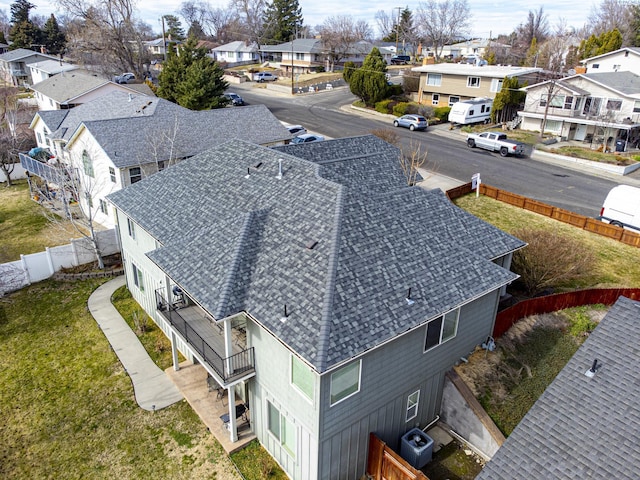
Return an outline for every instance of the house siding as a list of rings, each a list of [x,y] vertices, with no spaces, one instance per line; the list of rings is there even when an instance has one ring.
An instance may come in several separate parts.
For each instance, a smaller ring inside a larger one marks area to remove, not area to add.
[[[432,93],[440,94],[439,106],[448,105],[448,96],[459,96],[461,101],[479,97],[485,97],[494,98],[497,92],[491,92],[492,77],[480,77],[480,86],[477,88],[472,88],[467,86],[468,77],[473,75],[460,75],[442,74],[441,86],[426,85],[427,75],[423,73],[420,80],[423,100],[427,101],[431,104]]]
[[[585,64],[588,73],[623,71],[629,71],[640,75],[640,57],[638,54],[630,53],[625,57],[626,51],[614,53],[612,52],[610,56],[600,58],[586,61]],[[618,66],[620,67],[614,70],[614,66]],[[594,65],[598,65],[598,67],[594,69]]]
[[[393,449],[398,448],[400,437],[410,428],[427,425],[439,412],[445,373],[462,357],[466,355],[491,334],[499,297],[498,291],[494,291],[462,307],[456,337],[424,353],[426,326],[422,326],[363,356],[360,389],[358,393],[331,407],[330,402],[330,373],[324,374],[321,381],[319,479],[357,479],[365,473],[369,432],[374,432]],[[406,423],[407,396],[420,389],[418,416]]]

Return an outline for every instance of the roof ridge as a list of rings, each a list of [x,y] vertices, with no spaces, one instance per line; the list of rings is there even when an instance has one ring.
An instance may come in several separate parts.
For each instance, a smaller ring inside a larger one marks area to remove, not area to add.
[[[318,352],[315,364],[318,372],[323,372],[326,368],[328,357],[334,297],[335,290],[340,246],[340,239],[342,219],[344,212],[344,186],[340,185],[338,189],[337,199],[335,208],[334,225],[333,247],[329,256],[321,322],[320,321]]]
[[[216,310],[213,314],[214,318],[219,319],[226,317],[227,306],[231,297],[233,288],[233,284],[236,274],[239,269],[241,261],[243,249],[247,242],[252,222],[257,211],[251,211],[244,214],[245,217],[241,226],[238,238],[230,263],[230,267],[221,289],[220,299]]]

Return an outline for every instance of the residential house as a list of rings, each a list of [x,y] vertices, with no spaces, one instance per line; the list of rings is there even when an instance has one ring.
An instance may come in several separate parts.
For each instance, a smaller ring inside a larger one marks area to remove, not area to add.
[[[640,456],[636,439],[640,420],[640,410],[637,400],[640,396],[637,368],[640,358],[638,347],[640,343],[640,302],[620,297],[579,349],[544,392],[478,476],[477,480],[522,480],[534,478],[557,480],[596,478],[636,479],[640,470]]]
[[[615,51],[581,60],[581,62],[586,69],[586,73],[622,72],[625,71],[640,74],[640,47],[625,47]]]
[[[130,94],[154,95],[147,84],[117,84],[95,74],[78,71],[63,71],[32,86],[31,89],[34,93],[37,101],[39,110],[62,109],[69,109],[98,98],[112,91],[118,91]]]
[[[70,110],[39,111],[30,123],[39,147],[46,149],[56,157],[50,162],[61,167],[62,171],[47,171],[44,178],[53,183],[71,164],[77,171],[76,176],[81,192],[71,192],[85,208],[90,207],[97,223],[110,227],[116,222],[113,212],[108,210],[105,198],[108,194],[128,186],[177,162],[233,138],[240,138],[263,145],[273,145],[286,142],[293,137],[264,105],[200,111],[192,111],[164,99],[119,91],[112,92]],[[23,154],[23,167],[36,174],[43,167]]]
[[[484,58],[490,50],[494,50],[499,57],[504,57],[509,54],[511,46],[490,40],[491,39],[472,39],[469,40],[449,45],[445,45],[442,50],[441,56],[456,59],[463,57],[480,57]]]
[[[166,46],[167,42],[164,38],[158,38],[156,39],[142,42],[148,53],[155,56],[164,56],[167,52]]]
[[[502,287],[517,278],[509,269],[511,254],[524,243],[454,206],[441,191],[408,186],[397,161],[401,151],[370,135],[322,142],[300,149],[310,160],[291,155],[295,148],[270,149],[236,139],[191,158],[108,197],[116,209],[128,286],[132,294],[172,341],[174,368],[179,369],[177,351],[201,365],[228,394],[230,440],[238,440],[235,413],[236,397],[250,407],[250,428],[291,479],[359,479],[365,474],[369,432],[375,433],[392,448],[398,448],[400,437],[413,427],[428,425],[439,412],[445,372],[491,333]]]
[[[59,61],[57,57],[41,53],[26,49],[19,48],[14,50],[9,51],[0,55],[0,75],[4,81],[10,85],[18,86],[21,85],[32,85],[34,82],[31,76],[28,66],[33,63],[49,60]]]
[[[43,61],[35,62],[28,65],[32,81],[34,85],[62,72],[68,72],[79,69],[79,66],[58,60],[45,60]]]
[[[441,63],[412,68],[412,71],[420,72],[420,79],[418,101],[423,104],[437,106],[450,106],[459,101],[480,97],[494,98],[501,89],[504,78],[518,77],[521,83],[538,81],[538,76],[542,69],[538,68],[506,66],[480,66],[461,64]]]
[[[580,74],[554,81],[550,80],[523,88],[527,93],[524,110],[517,113],[522,119],[521,129],[540,131],[546,118],[545,132],[553,133],[562,139],[593,142],[613,149],[614,141],[620,139],[635,145],[640,139],[640,76],[628,71],[623,72],[595,73]]]
[[[254,42],[251,43],[243,41],[235,41],[211,49],[211,54],[217,62],[224,62],[229,66],[233,66],[256,63],[259,62],[259,52],[258,45]]]

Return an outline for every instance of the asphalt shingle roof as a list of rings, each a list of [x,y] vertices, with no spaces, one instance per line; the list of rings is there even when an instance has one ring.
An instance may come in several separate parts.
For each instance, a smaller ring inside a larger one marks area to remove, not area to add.
[[[490,260],[524,246],[522,242],[454,206],[441,191],[407,187],[376,193],[348,194],[349,187],[321,177],[322,166],[278,151],[235,139],[195,156],[112,195],[108,199],[164,245],[147,255],[192,297],[218,320],[244,310],[321,372],[480,295],[492,291],[517,278]],[[415,304],[408,306],[405,297],[410,286]],[[283,178],[276,178],[279,158],[282,162]],[[289,317],[281,322],[285,304]],[[359,142],[371,141],[370,137],[360,137]]]
[[[626,95],[640,94],[640,76],[628,71],[622,72],[603,72],[582,74],[583,77],[590,79]]]
[[[21,60],[30,56],[38,56],[34,60],[34,62],[40,59],[45,58],[54,60],[58,59],[54,56],[43,54],[29,49],[17,48],[19,49],[12,50],[0,55],[0,61],[11,62]]]
[[[476,480],[528,480],[534,478],[549,480],[572,480],[597,479],[636,480],[640,471],[640,447],[638,443],[640,428],[640,384],[638,373],[640,362],[640,303],[621,296],[597,327],[530,410],[478,476]],[[600,367],[591,379],[585,375],[596,358]]]

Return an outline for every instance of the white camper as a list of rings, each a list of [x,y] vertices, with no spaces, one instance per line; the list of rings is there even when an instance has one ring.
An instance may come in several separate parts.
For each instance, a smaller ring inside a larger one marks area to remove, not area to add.
[[[493,100],[485,97],[480,97],[469,100],[461,101],[454,104],[451,108],[448,119],[452,124],[464,125],[483,122],[485,123],[489,123]]]
[[[601,210],[599,219],[605,222],[622,227],[640,231],[640,188],[624,185],[620,185],[615,187],[610,191],[605,200]]]

